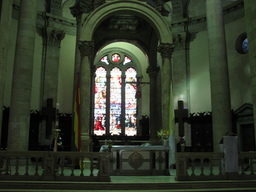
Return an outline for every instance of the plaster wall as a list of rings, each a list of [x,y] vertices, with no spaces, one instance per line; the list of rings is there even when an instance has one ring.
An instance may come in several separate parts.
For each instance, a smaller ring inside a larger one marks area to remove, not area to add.
[[[59,71],[58,92],[58,101],[60,104],[60,112],[65,113],[72,113],[73,101],[74,79],[74,75],[75,55],[75,44],[76,40],[75,36],[68,35],[66,34],[64,38],[61,42],[60,56]]]

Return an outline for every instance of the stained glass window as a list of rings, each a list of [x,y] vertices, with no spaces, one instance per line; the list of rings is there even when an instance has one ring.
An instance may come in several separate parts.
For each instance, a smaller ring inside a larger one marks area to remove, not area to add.
[[[100,135],[102,135],[106,133],[106,89],[106,73],[107,75],[106,69],[102,67],[98,67],[96,70],[95,84],[94,89],[94,130],[95,134]]]
[[[248,38],[244,39],[242,45],[242,49],[244,53],[248,53],[248,39],[246,39]]]
[[[137,101],[136,97],[137,85],[137,70],[133,67],[124,68],[124,65],[129,65],[133,61],[128,57],[123,57],[123,60],[120,64],[121,58],[119,54],[114,54],[110,57],[111,61],[107,56],[102,57],[101,62],[105,63],[109,67],[105,68],[101,66],[96,68],[95,73],[94,105],[94,130],[93,134],[100,136],[105,134],[118,135],[125,135],[132,136],[137,135]],[[115,62],[119,62],[116,65]]]
[[[108,65],[109,65],[109,63],[107,57],[108,56],[105,56],[101,58],[101,62],[103,62]]]
[[[136,127],[136,121],[137,103],[136,97],[137,81],[136,76],[137,74],[135,69],[133,68],[128,68],[125,73],[126,75],[125,97],[125,134],[131,136],[136,135],[137,132]]]
[[[113,54],[112,57],[112,61],[115,62],[119,62],[120,60],[121,59],[119,54]]]
[[[125,65],[130,62],[131,62],[131,59],[129,57],[125,57],[123,64],[124,65]]]
[[[121,96],[122,82],[121,75],[122,73],[120,69],[118,68],[114,68],[111,70],[110,87],[110,133],[113,135],[119,135],[121,132]]]

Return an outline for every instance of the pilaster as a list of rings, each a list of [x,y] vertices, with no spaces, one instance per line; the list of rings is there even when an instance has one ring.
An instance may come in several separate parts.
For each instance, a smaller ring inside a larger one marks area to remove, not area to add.
[[[43,31],[44,45],[45,55],[43,55],[43,66],[42,75],[43,79],[42,88],[42,107],[46,107],[47,103],[47,98],[52,98],[53,100],[53,105],[55,106],[58,101],[58,82],[59,68],[60,52],[60,48],[61,42],[65,36],[65,32],[61,30],[59,30],[52,28],[44,28]],[[47,139],[51,139],[51,135],[47,134],[45,130],[46,128],[45,123],[43,120],[42,125],[40,140],[40,143],[45,145],[49,144],[50,140],[47,141]],[[52,127],[55,128],[54,123],[53,121],[52,123]]]
[[[175,76],[173,76],[173,94],[174,104],[177,108],[178,101],[181,100],[185,103],[185,106],[189,106],[189,99],[188,94],[189,96],[188,89],[188,68],[188,59],[186,47],[186,43],[190,42],[186,42],[187,36],[188,35],[184,32],[185,33],[180,33],[173,36],[173,39],[175,46],[172,57],[173,67],[173,74],[175,74]]]

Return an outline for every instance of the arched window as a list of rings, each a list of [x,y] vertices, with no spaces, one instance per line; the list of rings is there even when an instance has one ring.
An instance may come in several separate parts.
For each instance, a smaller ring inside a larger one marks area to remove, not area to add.
[[[137,89],[137,71],[135,66],[132,60],[127,56],[121,55],[117,53],[112,54],[103,56],[100,60],[100,63],[97,64],[95,69],[94,90],[94,125],[93,134],[98,136],[105,135],[118,135],[137,136],[137,101],[136,97]]]

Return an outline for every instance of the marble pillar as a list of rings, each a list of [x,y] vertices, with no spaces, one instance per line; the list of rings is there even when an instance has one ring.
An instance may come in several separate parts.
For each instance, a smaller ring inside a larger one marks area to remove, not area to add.
[[[79,47],[81,55],[80,74],[80,116],[81,138],[81,145],[82,151],[87,152],[91,151],[90,150],[90,142],[91,144],[90,136],[89,131],[90,133],[90,128],[92,124],[92,114],[91,112],[93,103],[92,100],[91,96],[92,90],[92,77],[91,72],[92,72],[91,68],[92,64],[93,57],[92,59],[94,48],[94,43],[92,42],[84,41],[80,41],[79,43]]]
[[[251,77],[251,83],[253,108],[255,109],[256,107],[256,43],[256,26],[255,22],[251,22],[256,20],[256,5],[254,0],[244,0],[244,7],[245,13],[246,27],[247,37],[249,42],[248,44],[249,50],[248,55],[249,53],[249,58]],[[256,124],[256,114],[254,111],[254,128]],[[256,131],[254,131],[255,135],[255,142],[256,140]]]
[[[162,70],[161,68],[162,74],[161,73],[162,83],[162,128],[165,129],[169,130],[173,130],[174,126],[173,122],[174,116],[173,102],[172,89],[172,65],[171,61],[172,55],[175,45],[173,44],[161,44],[158,48],[158,50],[161,54],[163,63],[162,64]]]
[[[231,111],[230,91],[229,82],[228,65],[227,60],[226,43],[223,16],[222,0],[207,0],[206,3],[207,28],[208,32],[209,56],[210,75],[211,93],[212,117],[213,140],[214,148],[213,146],[215,152],[219,151],[219,143],[224,135],[232,130]]]
[[[11,151],[27,151],[28,149],[29,132],[30,116],[30,107],[32,84],[33,67],[34,53],[34,49],[36,29],[37,7],[37,1],[25,0],[20,0],[20,8],[18,26],[16,45],[14,65],[13,74],[13,78],[11,94],[10,114],[9,119],[8,138],[8,142],[7,149]]]
[[[11,24],[12,18],[12,14],[13,0],[4,0],[0,3],[2,3],[2,7],[0,15],[0,41],[0,88],[0,114],[0,126],[1,124],[2,125],[3,106],[4,104],[3,102],[4,98],[4,86],[6,74],[6,70],[8,57],[9,48],[8,50],[9,42],[9,38]],[[0,127],[0,147],[1,145],[1,135],[3,126]]]

